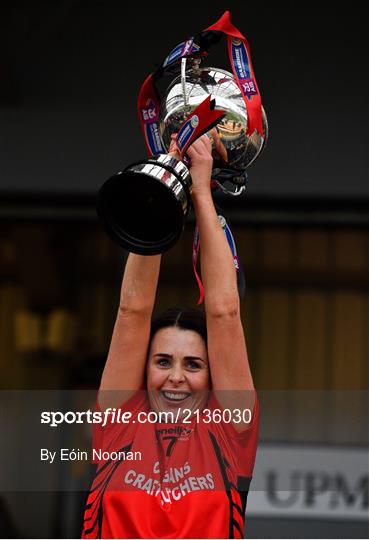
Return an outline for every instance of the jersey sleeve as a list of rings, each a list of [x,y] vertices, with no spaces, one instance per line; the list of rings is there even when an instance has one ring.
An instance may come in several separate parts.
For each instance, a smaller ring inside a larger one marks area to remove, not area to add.
[[[259,432],[260,406],[257,394],[255,392],[255,400],[250,425],[241,432],[237,432],[232,425],[227,426],[234,433],[230,437],[231,444],[234,448],[234,452],[240,456],[239,464],[239,475],[244,476],[248,478],[252,477],[255,461],[258,442]]]
[[[227,446],[229,450],[231,459],[237,468],[237,473],[241,476],[251,478],[254,466],[258,441],[259,430],[260,408],[258,396],[255,390],[255,399],[251,414],[251,419],[249,424],[241,431],[237,431],[232,423],[221,421],[217,423],[213,423],[213,428],[218,432],[220,440],[226,441]],[[213,392],[207,404],[211,410],[217,409],[222,411],[223,409]]]

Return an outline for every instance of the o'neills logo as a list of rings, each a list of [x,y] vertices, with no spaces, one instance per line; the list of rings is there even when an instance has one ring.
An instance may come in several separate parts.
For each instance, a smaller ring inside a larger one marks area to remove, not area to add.
[[[241,45],[242,41],[241,40],[237,38],[233,38],[232,40],[232,44],[236,46],[237,46]]]
[[[184,437],[188,436],[192,433],[193,429],[181,426],[177,426],[173,428],[166,428],[156,429],[156,435],[159,437],[164,435],[168,435],[180,437]]]

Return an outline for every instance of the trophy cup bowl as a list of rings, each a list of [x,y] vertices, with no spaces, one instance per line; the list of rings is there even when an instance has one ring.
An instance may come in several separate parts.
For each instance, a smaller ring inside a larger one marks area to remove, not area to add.
[[[130,166],[108,179],[99,191],[97,202],[98,215],[111,238],[128,251],[143,255],[152,255],[165,252],[176,243],[183,231],[188,213],[191,206],[191,177],[186,165],[169,154],[160,154]],[[215,109],[224,111],[223,117],[213,129],[213,179],[225,179],[245,184],[245,170],[260,154],[266,143],[268,132],[268,127],[265,111],[261,109],[265,137],[255,131],[251,136],[247,135],[248,117],[244,99],[232,74],[222,69],[200,67],[195,65],[193,69],[183,70],[181,75],[173,80],[162,100],[159,117],[159,134],[168,153],[172,134],[177,133],[183,123],[198,105],[210,95],[216,102]]]
[[[180,76],[173,80],[162,101],[160,113],[160,133],[165,146],[169,148],[171,140],[171,135],[178,132],[180,126],[189,114],[206,98],[210,95],[216,100],[216,109],[225,111],[225,115],[216,126],[217,138],[223,148],[213,144],[213,173],[218,169],[232,170],[235,176],[242,175],[247,167],[256,160],[264,148],[268,137],[268,124],[264,109],[262,109],[262,118],[265,137],[255,131],[251,136],[247,135],[248,117],[244,99],[233,75],[228,71],[216,68],[198,66],[186,71],[185,77]]]

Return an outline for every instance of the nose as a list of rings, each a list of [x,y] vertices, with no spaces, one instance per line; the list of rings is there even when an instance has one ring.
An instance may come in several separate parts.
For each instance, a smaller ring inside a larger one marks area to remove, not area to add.
[[[168,378],[171,383],[174,384],[178,385],[184,382],[185,378],[184,373],[181,367],[182,366],[176,365],[175,367],[174,365],[170,371]]]

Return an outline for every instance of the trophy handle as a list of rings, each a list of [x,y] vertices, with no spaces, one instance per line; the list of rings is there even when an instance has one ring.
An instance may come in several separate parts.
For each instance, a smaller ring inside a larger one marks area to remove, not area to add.
[[[213,184],[215,184],[217,188],[220,188],[223,193],[230,196],[235,197],[239,196],[243,194],[246,188],[245,184],[236,187],[235,191],[229,190],[225,187],[223,185],[219,180],[212,180]]]
[[[182,90],[184,105],[184,113],[187,118],[187,116],[189,111],[189,107],[187,95],[186,90],[186,75],[187,59],[188,58],[184,57],[181,62],[181,82]]]

